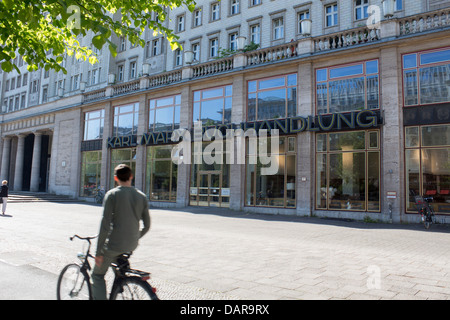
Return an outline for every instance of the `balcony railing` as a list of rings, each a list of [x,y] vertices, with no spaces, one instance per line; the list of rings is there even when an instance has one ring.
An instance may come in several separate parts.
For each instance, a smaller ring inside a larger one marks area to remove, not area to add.
[[[313,38],[314,44],[314,52],[318,52],[341,48],[353,46],[361,44],[366,43],[377,41],[381,39],[380,33],[380,29],[371,29],[367,27],[358,27],[360,28],[351,29],[327,35],[316,37]]]
[[[233,57],[228,57],[221,59],[200,64],[192,66],[193,72],[193,78],[196,78],[209,75],[223,72],[228,71],[233,69]]]
[[[84,92],[83,98],[83,102],[86,103],[94,101],[105,98],[106,94],[106,88],[104,88],[102,89],[93,91],[85,93]]]
[[[292,41],[290,42],[275,46],[248,52],[245,54],[247,59],[247,66],[251,66],[263,64],[287,59],[291,58],[297,55],[297,47],[298,41]]]
[[[171,83],[178,82],[182,80],[182,74],[181,70],[174,70],[176,71],[167,72],[153,76],[148,77],[149,82],[148,84],[148,88],[157,87],[157,86],[166,85]]]
[[[128,82],[127,82],[115,85],[113,85],[113,96],[130,93],[134,91],[136,91],[140,89],[140,80],[136,80]]]
[[[445,8],[447,9],[443,9],[424,13],[399,19],[400,36],[418,33],[440,28],[450,26],[450,8]]]

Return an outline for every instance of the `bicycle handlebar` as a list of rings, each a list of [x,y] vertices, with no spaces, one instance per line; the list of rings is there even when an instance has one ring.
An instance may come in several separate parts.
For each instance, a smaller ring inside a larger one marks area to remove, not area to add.
[[[98,235],[93,236],[89,237],[82,237],[78,235],[73,235],[75,236],[70,237],[70,239],[72,242],[74,238],[78,238],[82,240],[86,240],[90,242],[90,240],[94,239],[98,237]]]

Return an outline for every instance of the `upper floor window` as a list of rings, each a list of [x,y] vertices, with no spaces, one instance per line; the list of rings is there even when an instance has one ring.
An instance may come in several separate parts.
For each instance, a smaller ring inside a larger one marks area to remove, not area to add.
[[[316,102],[318,114],[328,113],[343,112],[366,109],[375,109],[379,108],[379,79],[378,60],[371,60],[364,62],[342,66],[320,69],[316,70]]]
[[[181,95],[172,96],[150,100],[149,117],[149,131],[172,131],[179,128],[180,124],[180,117]]]
[[[230,85],[224,86],[215,88],[196,91],[194,93],[193,122],[202,121],[203,125],[209,125],[231,123],[232,95],[232,86]]]
[[[236,33],[233,33],[229,34],[229,46],[230,50],[235,51],[233,50],[237,50],[237,40],[238,34]]]
[[[119,52],[127,50],[126,49],[126,37],[122,36],[119,39]]]
[[[248,82],[248,98],[247,119],[250,121],[272,119],[292,117],[296,115],[297,97],[297,74],[291,74],[285,76],[256,80]]]
[[[87,112],[85,113],[84,130],[84,136],[83,140],[90,140],[99,139],[103,138],[104,118],[104,109]]]
[[[210,57],[214,57],[218,56],[219,45],[218,44],[218,39],[216,38],[210,40]]]
[[[394,0],[395,4],[395,11],[399,11],[403,10],[403,0]]]
[[[231,0],[230,15],[234,15],[240,13],[240,5],[239,0]]]
[[[177,32],[181,32],[185,30],[185,16],[183,15],[177,17]]]
[[[183,62],[183,55],[181,50],[179,49],[178,48],[175,52],[175,66],[182,66]]]
[[[202,23],[202,13],[200,9],[198,9],[194,11],[193,16],[194,14],[193,26],[196,27],[201,25]]]
[[[369,1],[367,0],[355,0],[355,20],[360,20],[368,18],[368,13]]]
[[[276,40],[284,38],[284,23],[283,18],[277,18],[273,20],[273,40]]]
[[[256,44],[260,44],[261,34],[261,29],[259,24],[255,24],[250,27],[250,38],[251,42],[255,43]]]
[[[114,109],[113,135],[118,136],[124,136],[137,134],[138,123],[139,103],[135,103],[133,104],[124,105],[120,106],[116,106]]]
[[[137,63],[136,61],[132,61],[131,63],[130,61],[130,79],[133,79],[137,77]]]
[[[192,50],[194,54],[193,60],[198,62],[199,60],[200,62],[200,45],[199,43],[196,43],[192,44]]]
[[[211,21],[215,21],[220,19],[220,7],[219,3],[213,3],[211,6]]]
[[[250,0],[250,6],[253,6],[261,4],[261,0]]]
[[[403,71],[404,103],[405,106],[417,105],[446,102],[450,102],[450,48],[443,48],[445,49],[408,54],[403,55]]]
[[[325,8],[325,15],[326,27],[330,27],[338,25],[338,6],[337,4],[333,4],[331,5],[327,5]]]

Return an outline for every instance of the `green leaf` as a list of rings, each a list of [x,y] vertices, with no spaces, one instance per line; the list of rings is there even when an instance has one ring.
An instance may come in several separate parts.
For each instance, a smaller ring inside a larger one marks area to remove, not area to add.
[[[106,41],[106,38],[102,35],[97,35],[92,38],[92,43],[96,48],[100,50],[102,48]]]

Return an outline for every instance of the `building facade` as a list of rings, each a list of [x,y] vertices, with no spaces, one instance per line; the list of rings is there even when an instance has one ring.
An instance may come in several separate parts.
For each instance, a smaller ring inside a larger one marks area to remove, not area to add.
[[[450,209],[450,1],[436,0],[408,1],[392,0],[392,15],[379,0],[280,1],[272,0],[223,0],[218,1],[198,1],[194,13],[181,7],[169,12],[165,24],[176,31],[184,50],[171,51],[165,39],[147,31],[145,48],[133,45],[123,38],[113,39],[118,45],[118,54],[114,59],[106,48],[98,51],[99,63],[95,65],[69,57],[64,61],[68,74],[43,71],[27,72],[19,56],[17,64],[21,72],[0,73],[2,112],[1,117],[0,178],[8,180],[11,189],[49,192],[87,199],[93,197],[100,186],[108,190],[114,186],[113,169],[119,163],[128,163],[135,172],[134,185],[146,193],[152,205],[164,207],[209,206],[264,213],[405,222],[418,222],[413,195],[420,194],[434,196],[433,205],[440,222],[449,222]],[[90,45],[90,36],[79,40]],[[270,140],[262,140],[264,128]]]

